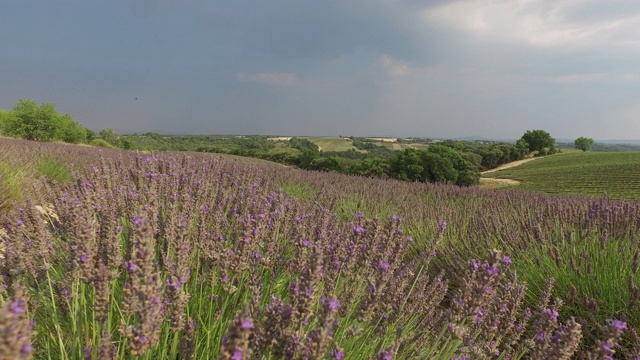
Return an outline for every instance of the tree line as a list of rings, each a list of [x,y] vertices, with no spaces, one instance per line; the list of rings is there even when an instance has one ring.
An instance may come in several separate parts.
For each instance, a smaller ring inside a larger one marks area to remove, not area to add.
[[[274,141],[259,136],[229,138],[209,137],[205,145],[192,149],[182,142],[178,149],[171,143],[165,143],[162,147],[144,150],[190,150],[223,153],[261,158],[310,170],[327,171],[356,175],[393,178],[407,181],[442,182],[465,186],[478,184],[481,172],[529,156],[541,156],[553,154],[559,151],[552,136],[544,130],[528,130],[513,144],[505,143],[477,144],[472,142],[448,141],[430,145],[425,149],[408,148],[401,151],[395,151],[379,145],[369,139],[351,137],[352,143],[357,150],[321,152],[317,145],[307,139],[294,137],[286,141],[286,149],[277,149]],[[110,129],[102,129],[97,133],[83,126],[70,115],[58,113],[54,105],[49,103],[39,105],[33,100],[21,99],[8,111],[0,110],[0,134],[38,141],[61,141],[71,143],[88,143],[96,146],[138,149],[135,136],[122,136]],[[581,137],[575,140],[575,147],[587,151],[594,145],[593,139]],[[144,137],[162,142],[167,136],[148,132]]]

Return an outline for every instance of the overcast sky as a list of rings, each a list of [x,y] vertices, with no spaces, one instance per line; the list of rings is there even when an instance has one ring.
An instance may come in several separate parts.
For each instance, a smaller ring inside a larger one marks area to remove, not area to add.
[[[557,138],[640,139],[640,1],[636,0],[421,0],[256,0],[252,1],[156,0],[0,0],[0,108],[9,109],[19,97],[54,103],[60,112],[68,113],[90,128],[199,134],[323,135],[518,138],[528,129],[545,129]]]

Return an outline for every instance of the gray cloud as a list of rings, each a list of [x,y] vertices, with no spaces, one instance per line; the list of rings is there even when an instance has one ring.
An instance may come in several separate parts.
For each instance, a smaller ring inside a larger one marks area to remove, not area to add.
[[[275,0],[271,1],[135,0],[88,3],[76,0],[55,4],[44,1],[6,3],[0,16],[0,33],[6,34],[6,51],[0,59],[0,107],[8,108],[21,96],[54,103],[92,128],[109,127],[142,131],[146,129],[193,133],[232,133],[255,134],[416,136],[439,137],[473,136],[517,138],[528,128],[545,128],[557,137],[638,137],[640,74],[636,64],[640,53],[640,4],[634,1],[504,0],[470,1],[359,0],[349,1]]]

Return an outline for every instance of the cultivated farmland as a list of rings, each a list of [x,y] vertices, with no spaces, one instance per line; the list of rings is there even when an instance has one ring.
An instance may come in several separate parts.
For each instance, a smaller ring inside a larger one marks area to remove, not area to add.
[[[513,179],[521,182],[515,188],[539,191],[551,194],[582,194],[594,196],[601,196],[606,193],[608,197],[618,199],[640,199],[640,152],[622,152],[616,153],[594,152],[571,152],[546,157],[515,167],[482,175],[489,178]]]
[[[2,285],[0,289],[0,353],[4,358],[101,359],[210,359],[430,359],[607,358],[615,354],[633,358],[640,355],[640,339],[633,330],[640,326],[639,247],[636,237],[640,230],[640,202],[569,196],[553,196],[521,191],[495,191],[435,184],[411,183],[305,171],[270,165],[247,165],[206,154],[197,158],[178,153],[151,154],[1,139],[1,161],[22,172],[20,179],[30,184],[0,216],[0,270]],[[57,178],[35,165],[45,152],[47,160],[68,164],[70,178]],[[0,183],[5,184],[8,172],[1,172]]]

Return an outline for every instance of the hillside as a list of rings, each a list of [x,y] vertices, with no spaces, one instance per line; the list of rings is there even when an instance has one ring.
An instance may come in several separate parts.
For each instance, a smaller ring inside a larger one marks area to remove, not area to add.
[[[590,198],[582,196],[553,196],[527,191],[494,191],[470,187],[377,179],[295,169],[264,162],[249,165],[213,154],[148,153],[0,138],[0,186],[20,182],[0,212],[0,276],[1,315],[10,322],[4,329],[20,329],[14,336],[38,358],[98,358],[98,354],[110,352],[113,358],[232,358],[229,354],[250,352],[263,358],[297,358],[286,353],[301,354],[311,359],[337,358],[352,359],[437,359],[466,358],[493,359],[498,352],[506,358],[542,358],[553,340],[550,335],[526,347],[540,332],[564,339],[587,355],[596,355],[602,338],[621,354],[640,354],[640,345],[628,334],[618,343],[624,329],[640,327],[640,277],[635,264],[640,250],[632,234],[640,232],[640,202]],[[589,158],[591,154],[569,154],[538,159],[520,167],[577,156]]]
[[[592,196],[602,196],[605,192],[608,197],[618,199],[640,199],[640,152],[613,152],[609,153],[595,152],[571,152],[546,157],[514,167],[489,173],[483,174],[484,178],[510,179],[519,181],[519,184],[510,186],[510,188],[524,189],[544,192],[551,194],[580,194]]]

